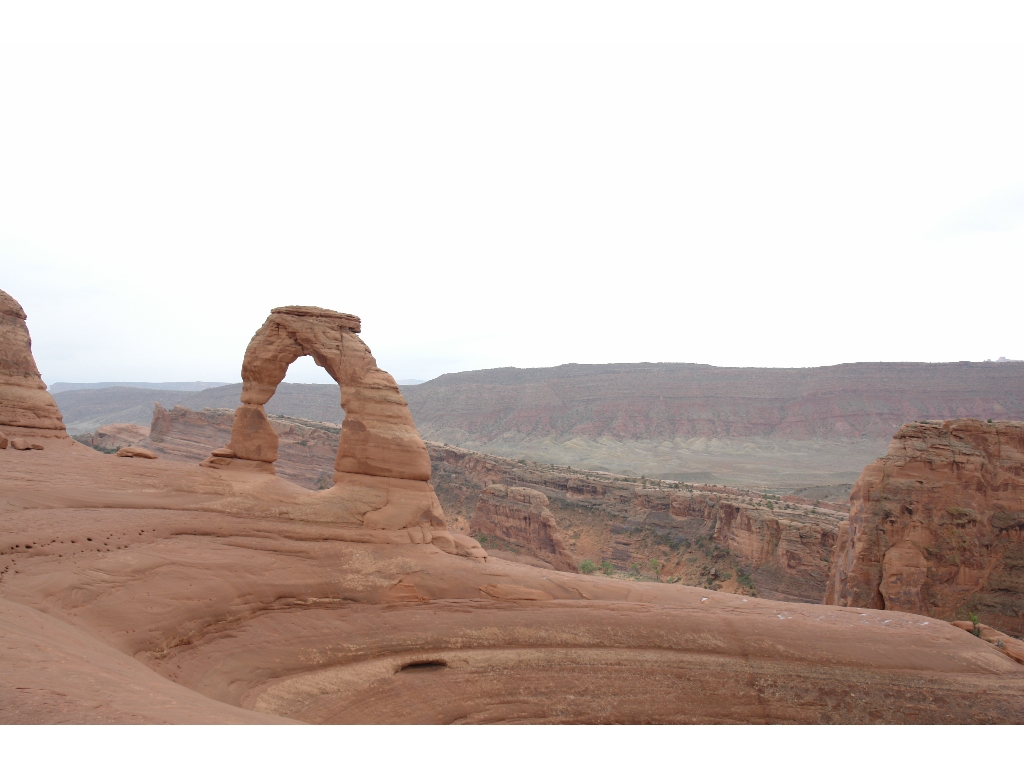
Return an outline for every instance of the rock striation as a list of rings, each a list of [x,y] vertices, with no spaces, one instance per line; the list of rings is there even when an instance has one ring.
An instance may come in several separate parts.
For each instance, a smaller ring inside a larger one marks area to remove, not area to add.
[[[415,541],[432,540],[434,531],[445,533],[436,538],[436,545],[454,554],[485,558],[483,550],[470,538],[447,532],[446,517],[430,483],[430,459],[394,378],[378,367],[368,347],[360,339],[361,322],[358,317],[316,307],[292,306],[275,308],[248,345],[243,359],[241,404],[234,413],[230,441],[201,463],[206,468],[274,473],[273,464],[278,458],[279,438],[264,409],[285,376],[290,363],[307,354],[337,382],[341,391],[341,406],[345,414],[334,464],[333,487],[321,493],[326,495],[309,502],[308,514],[318,520],[328,519],[335,524],[378,531],[406,530]],[[302,509],[290,512],[294,516],[304,514]]]
[[[544,493],[528,488],[512,487],[496,484],[488,487],[481,493],[471,523],[471,532],[486,543],[488,539],[495,539],[500,543],[524,550],[531,556],[559,571],[577,572],[577,566],[560,533],[554,517],[548,507],[548,500]],[[500,556],[505,553],[492,546],[487,552]]]
[[[974,614],[987,624],[1014,635],[1024,634],[1024,423],[961,419],[908,423],[895,434],[887,455],[865,468],[851,495],[852,507],[849,522],[841,525],[824,603],[833,605],[878,608],[921,614],[949,620]]]
[[[31,340],[26,321],[26,315],[20,304],[4,291],[0,290],[0,426],[9,438],[22,436],[66,438],[66,432],[60,411],[42,380],[31,351]]]

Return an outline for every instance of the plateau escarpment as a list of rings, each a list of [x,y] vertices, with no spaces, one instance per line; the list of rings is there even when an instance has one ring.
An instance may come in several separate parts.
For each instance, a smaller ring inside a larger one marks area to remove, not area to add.
[[[1024,363],[1009,362],[948,364],[862,363],[805,369],[720,368],[706,365],[663,363],[649,364],[567,365],[542,369],[503,369],[447,374],[406,391],[412,412],[425,438],[497,455],[692,482],[725,482],[742,485],[765,484],[775,487],[852,482],[865,465],[883,453],[892,434],[905,422],[917,419],[962,417],[1024,419]]]
[[[962,420],[908,423],[894,436],[888,454],[866,468],[853,489],[850,521],[841,526],[826,598],[828,604],[906,611],[949,620],[974,615],[993,627],[1018,636],[1024,634],[1024,423]]]

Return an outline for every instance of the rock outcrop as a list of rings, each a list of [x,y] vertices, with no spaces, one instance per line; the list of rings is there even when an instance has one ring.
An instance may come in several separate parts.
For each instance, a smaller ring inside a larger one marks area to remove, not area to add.
[[[481,538],[489,553],[501,557],[506,555],[507,549],[499,549],[496,545],[501,544],[513,547],[559,571],[577,572],[577,567],[563,540],[554,517],[548,508],[548,500],[544,493],[528,488],[512,487],[496,484],[488,487],[481,493],[471,522],[471,532]]]
[[[430,459],[398,387],[391,375],[379,368],[368,347],[360,340],[361,321],[355,316],[315,307],[291,306],[274,309],[247,346],[242,366],[242,403],[235,411],[229,443],[201,463],[204,467],[272,473],[278,454],[279,438],[264,409],[285,376],[290,363],[307,354],[339,384],[344,418],[334,466],[333,487],[320,493],[324,495],[309,502],[308,514],[319,521],[326,517],[335,524],[377,531],[407,530],[412,539],[431,541],[432,531],[447,531],[444,513],[430,483]],[[484,551],[471,539],[453,533],[438,538],[437,545],[455,554],[485,557]],[[302,516],[302,508],[289,514]]]
[[[191,463],[199,462],[211,454],[212,450],[230,443],[235,412],[228,409],[206,409],[194,411],[182,406],[166,409],[158,403],[154,406],[151,427],[146,438],[139,444],[167,459]],[[278,437],[278,458],[274,465],[276,474],[309,489],[322,490],[331,486],[340,432],[340,425],[314,422],[296,418],[268,415],[268,420]],[[229,449],[219,458],[230,458],[232,453]],[[96,434],[107,428],[102,426]]]
[[[950,620],[974,614],[987,624],[1014,635],[1024,634],[1024,423],[957,420],[908,423],[896,433],[887,455],[866,468],[853,488],[850,521],[841,525],[825,600],[826,604],[897,610]]]
[[[434,466],[434,483],[448,515],[457,524],[474,519],[474,511],[487,486],[498,484],[532,489],[544,493],[574,562],[604,563],[618,571],[631,571],[638,576],[741,591],[780,600],[818,603],[823,597],[840,522],[846,519],[848,507],[793,496],[779,497],[719,486],[713,487],[649,481],[507,459],[449,446],[427,443]]]
[[[20,304],[0,289],[0,424],[8,438],[23,436],[67,438],[60,411],[42,380],[31,351],[31,340],[26,322],[26,315]]]
[[[83,444],[105,453],[114,453],[122,447],[136,444],[144,440],[149,436],[150,428],[130,423],[115,423],[101,426],[91,433],[73,435],[74,439]],[[203,451],[204,456],[209,451]]]

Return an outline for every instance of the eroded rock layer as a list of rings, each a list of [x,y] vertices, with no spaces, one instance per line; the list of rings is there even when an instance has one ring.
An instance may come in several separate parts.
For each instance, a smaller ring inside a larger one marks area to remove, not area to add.
[[[826,604],[890,609],[949,619],[976,614],[987,624],[1014,635],[1024,634],[1024,423],[962,420],[908,423],[896,433],[887,455],[866,468],[853,489],[850,521],[841,526],[826,597]]]
[[[175,462],[122,459],[63,440],[60,446],[40,452],[5,452],[0,461],[0,711],[4,722],[51,722],[568,723],[883,723],[1024,722],[1024,668],[992,644],[939,620],[896,612],[771,601],[671,584],[644,583],[558,572],[505,561],[455,557],[405,531],[384,531],[395,543],[371,542],[363,529],[288,517],[307,498],[325,497],[267,473],[216,471]]]
[[[492,537],[506,544],[525,550],[526,554],[539,560],[558,571],[577,572],[577,566],[563,540],[554,517],[548,508],[548,499],[542,492],[527,488],[493,485],[486,488],[480,495],[471,523],[471,532],[477,536]]]
[[[0,427],[10,437],[25,434],[44,437],[67,437],[61,414],[51,395],[47,392],[33,357],[31,347],[31,340],[26,322],[26,315],[20,304],[0,289]]]

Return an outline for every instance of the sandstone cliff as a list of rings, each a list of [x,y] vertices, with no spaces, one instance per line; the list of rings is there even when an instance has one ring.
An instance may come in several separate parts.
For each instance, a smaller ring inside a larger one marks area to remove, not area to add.
[[[825,600],[827,604],[879,608],[922,614],[949,620],[974,614],[989,625],[1018,636],[1024,633],[1024,424],[1017,422],[985,422],[966,419],[905,424],[895,435],[887,455],[866,468],[853,489],[850,520],[841,527]]]
[[[496,484],[488,487],[481,493],[471,521],[471,531],[487,549],[490,554],[508,559],[509,548],[495,545],[511,545],[513,554],[523,549],[529,558],[534,558],[556,570],[577,573],[577,567],[563,540],[554,517],[548,508],[548,499],[543,493],[528,488],[512,487]]]
[[[0,291],[0,427],[9,437],[26,436],[67,438],[61,414],[42,380],[31,351],[31,340],[26,322],[26,315],[20,304],[7,293]]]
[[[453,526],[467,525],[486,486],[497,484],[530,488],[544,493],[569,551],[577,563],[587,559],[639,577],[750,592],[780,600],[818,602],[823,595],[839,524],[846,516],[846,505],[816,502],[792,496],[784,498],[723,487],[709,487],[651,481],[515,461],[448,446],[427,443],[434,467],[433,482]]]

